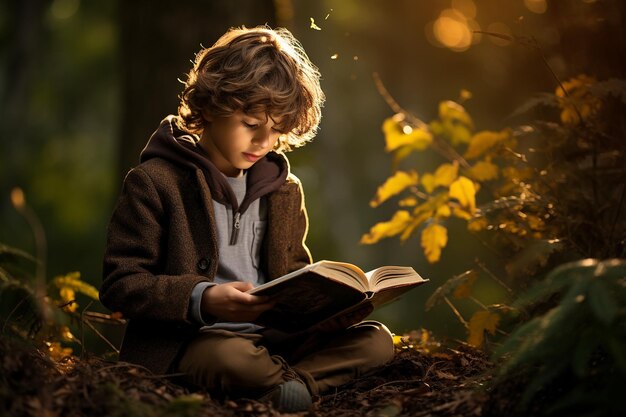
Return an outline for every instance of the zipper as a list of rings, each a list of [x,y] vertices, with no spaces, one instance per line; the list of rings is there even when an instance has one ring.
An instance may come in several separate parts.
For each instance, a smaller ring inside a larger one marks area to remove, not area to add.
[[[237,242],[240,226],[241,226],[240,221],[241,213],[237,211],[234,215],[233,220],[233,225],[231,234],[231,238],[229,244],[234,246]]]

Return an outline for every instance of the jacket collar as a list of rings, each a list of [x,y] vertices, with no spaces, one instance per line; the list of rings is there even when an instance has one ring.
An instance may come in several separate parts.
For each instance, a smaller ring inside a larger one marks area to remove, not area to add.
[[[163,120],[158,128],[152,135],[140,156],[141,162],[154,158],[161,158],[191,169],[201,169],[212,193],[212,198],[222,204],[230,205],[234,213],[236,212],[243,213],[253,201],[279,189],[289,174],[290,169],[287,158],[281,153],[271,152],[257,162],[248,170],[246,194],[240,206],[225,177],[209,159],[207,154],[199,144],[199,137],[181,130],[176,123],[176,116],[170,115]]]

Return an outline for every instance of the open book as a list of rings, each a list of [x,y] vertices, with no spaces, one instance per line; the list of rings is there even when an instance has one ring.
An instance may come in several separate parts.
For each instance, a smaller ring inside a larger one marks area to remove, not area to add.
[[[319,261],[252,289],[248,293],[256,295],[268,296],[277,303],[274,308],[261,314],[256,323],[287,332],[298,332],[337,316],[359,309],[366,303],[371,304],[374,309],[395,299],[407,291],[428,281],[424,279],[411,267],[389,266],[381,267],[366,273],[356,266],[348,263],[329,261]]]

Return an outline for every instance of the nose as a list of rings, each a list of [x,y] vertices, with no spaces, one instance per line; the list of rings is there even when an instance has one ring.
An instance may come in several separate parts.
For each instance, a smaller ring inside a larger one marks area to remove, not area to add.
[[[278,132],[274,132],[271,128],[265,128],[263,129],[259,129],[253,139],[254,144],[260,148],[265,149],[270,148],[268,147],[273,146],[273,142],[278,138]]]

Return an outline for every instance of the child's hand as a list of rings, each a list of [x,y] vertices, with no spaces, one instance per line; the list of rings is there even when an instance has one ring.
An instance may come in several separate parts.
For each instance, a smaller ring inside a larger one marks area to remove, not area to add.
[[[233,282],[213,286],[206,289],[203,294],[201,304],[202,311],[221,320],[236,322],[248,322],[253,321],[263,312],[273,307],[274,303],[267,298],[248,294],[245,292],[253,288],[252,283],[242,282]]]

